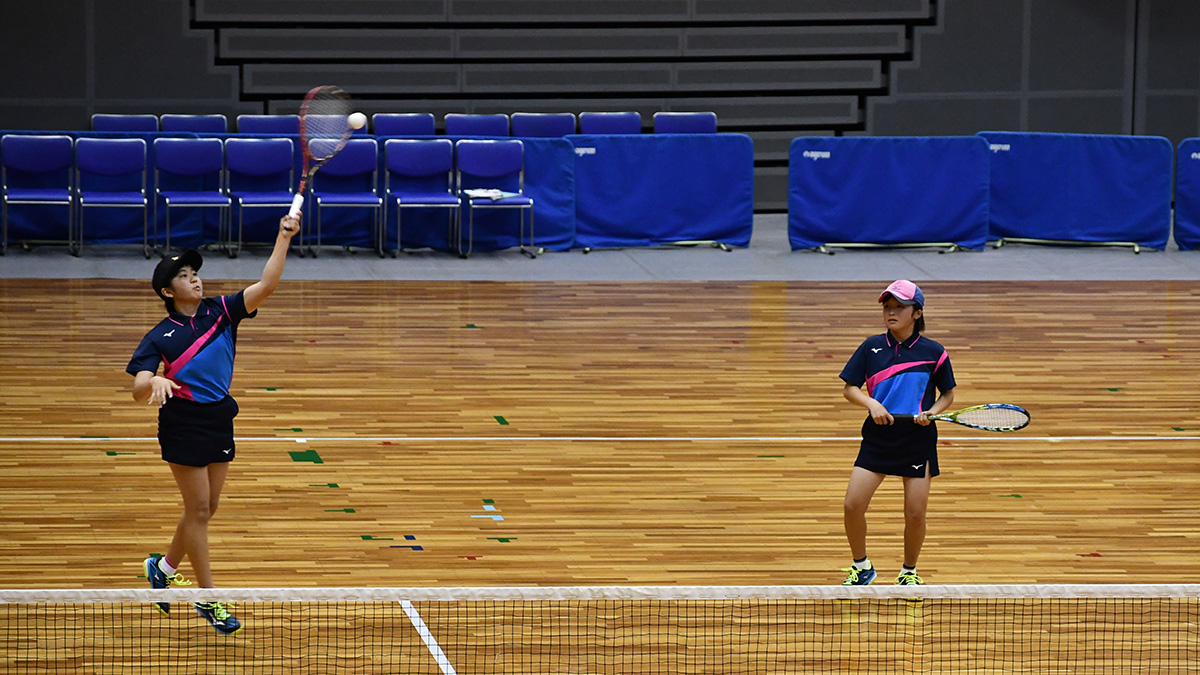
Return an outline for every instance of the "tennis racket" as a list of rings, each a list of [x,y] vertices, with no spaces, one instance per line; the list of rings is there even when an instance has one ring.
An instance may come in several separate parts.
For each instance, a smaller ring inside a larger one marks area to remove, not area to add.
[[[301,211],[306,187],[320,167],[344,148],[352,133],[349,117],[351,110],[350,98],[344,90],[335,86],[320,86],[309,91],[301,106],[299,116],[299,139],[303,154],[303,168],[301,178],[289,215],[296,218]]]
[[[1007,432],[1019,430],[1027,426],[1031,420],[1030,414],[1023,408],[1010,404],[995,403],[970,407],[951,412],[929,415],[929,420],[942,420],[977,429],[999,432]],[[913,415],[893,415],[893,419],[913,419]]]

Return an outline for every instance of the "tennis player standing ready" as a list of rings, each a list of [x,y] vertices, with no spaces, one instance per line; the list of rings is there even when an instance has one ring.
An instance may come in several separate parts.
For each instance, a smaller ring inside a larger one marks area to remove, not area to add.
[[[126,369],[134,378],[133,399],[158,407],[158,435],[162,459],[168,462],[184,502],[184,509],[166,556],[152,556],[143,562],[151,587],[162,589],[175,585],[192,585],[176,571],[186,557],[201,587],[213,587],[208,544],[208,523],[215,510],[234,453],[233,420],[239,409],[229,392],[233,372],[237,327],[242,319],[253,317],[261,303],[272,294],[280,280],[291,239],[300,227],[298,217],[283,217],[274,247],[259,281],[236,294],[205,299],[199,273],[203,260],[195,249],[161,260],[153,272],[152,287],[165,304],[168,316],[144,336]],[[242,628],[240,623],[221,602],[197,602],[194,609],[222,634],[233,634]],[[170,603],[154,603],[164,615],[170,612]],[[164,374],[155,374],[161,362]]]
[[[925,300],[921,289],[909,280],[896,280],[879,296],[886,332],[864,340],[841,371],[845,399],[870,411],[862,427],[862,444],[850,478],[844,502],[844,525],[853,558],[844,585],[869,585],[877,574],[868,558],[866,548],[866,513],[873,495],[886,476],[901,476],[904,490],[904,562],[896,583],[906,586],[923,583],[915,570],[926,532],[926,513],[932,477],[939,475],[936,425],[926,416],[943,412],[953,403],[955,382],[948,355],[942,345],[922,336],[925,326],[923,311]],[[892,414],[913,416],[911,420],[894,418]]]

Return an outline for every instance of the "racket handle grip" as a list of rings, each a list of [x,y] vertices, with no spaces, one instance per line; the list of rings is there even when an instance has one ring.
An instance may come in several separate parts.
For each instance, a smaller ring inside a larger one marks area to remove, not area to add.
[[[297,193],[294,198],[288,215],[289,217],[294,218],[298,217],[303,206],[304,200],[304,193]]]

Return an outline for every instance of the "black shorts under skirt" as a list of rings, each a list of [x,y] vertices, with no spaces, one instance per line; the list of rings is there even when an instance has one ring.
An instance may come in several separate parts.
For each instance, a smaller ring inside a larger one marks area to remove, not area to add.
[[[927,463],[930,477],[939,475],[937,452],[937,435],[936,422],[923,427],[908,419],[898,420],[892,425],[876,425],[869,416],[864,422],[862,429],[863,439],[855,465],[876,473],[906,477],[925,477]]]
[[[169,399],[159,410],[158,436],[163,461],[189,466],[202,467],[213,463],[233,461],[235,449],[233,434],[233,420],[239,410],[235,400],[227,395],[223,400],[213,403],[198,403],[177,397]]]

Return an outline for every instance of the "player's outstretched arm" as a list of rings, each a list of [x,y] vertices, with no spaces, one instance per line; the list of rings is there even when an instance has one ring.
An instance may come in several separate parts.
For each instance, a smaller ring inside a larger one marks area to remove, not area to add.
[[[299,216],[293,217],[289,215],[281,219],[279,232],[272,253],[265,266],[260,280],[245,289],[243,298],[248,312],[253,312],[273,293],[281,277],[291,239],[299,230]]]

